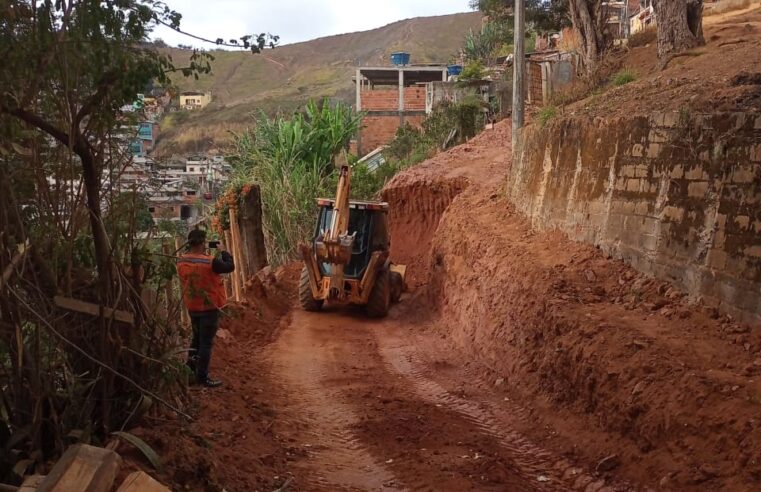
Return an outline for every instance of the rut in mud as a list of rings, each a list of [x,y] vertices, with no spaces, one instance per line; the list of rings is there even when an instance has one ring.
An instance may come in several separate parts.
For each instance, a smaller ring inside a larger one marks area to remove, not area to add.
[[[647,487],[669,490],[750,490],[760,474],[754,376],[758,373],[743,345],[761,343],[735,324],[696,312],[677,296],[666,298],[667,286],[637,275],[634,271],[556,233],[534,233],[524,219],[512,212],[501,189],[509,161],[509,126],[500,123],[496,129],[395,177],[383,194],[391,205],[392,256],[410,267],[411,289],[385,320],[368,320],[359,309],[331,309],[311,314],[294,307],[298,264],[281,269],[250,294],[250,306],[224,325],[229,333],[218,344],[212,369],[228,385],[221,391],[196,390],[198,421],[175,428],[164,423],[142,433],[169,459],[166,481],[188,490],[518,490],[640,490]],[[654,305],[670,307],[671,318],[650,308]],[[635,289],[636,301],[624,302]]]

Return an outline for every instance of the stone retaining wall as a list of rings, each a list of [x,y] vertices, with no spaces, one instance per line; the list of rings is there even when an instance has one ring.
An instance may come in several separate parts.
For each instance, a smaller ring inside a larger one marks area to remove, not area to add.
[[[745,113],[703,115],[682,113],[666,113],[649,116],[612,119],[570,118],[552,122],[545,129],[533,124],[523,129],[508,181],[508,194],[511,201],[530,218],[536,228],[560,228],[574,239],[595,244],[640,270],[674,282],[694,297],[701,296],[706,303],[753,323],[761,322],[761,115]]]

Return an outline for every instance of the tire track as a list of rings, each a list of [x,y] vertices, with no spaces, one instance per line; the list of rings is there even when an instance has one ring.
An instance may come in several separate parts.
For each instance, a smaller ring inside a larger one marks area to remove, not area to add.
[[[335,345],[321,342],[317,332],[331,326],[321,318],[319,327],[314,322],[315,315],[295,310],[291,323],[283,332],[275,345],[273,353],[273,369],[283,377],[290,391],[290,409],[293,413],[293,420],[306,425],[306,433],[313,441],[306,444],[309,451],[309,473],[305,474],[305,487],[310,490],[400,490],[399,481],[383,464],[377,462],[351,429],[358,419],[350,406],[344,403],[340,391],[332,388],[330,381],[346,354],[336,353]]]
[[[380,351],[386,362],[393,370],[407,378],[415,389],[418,397],[438,405],[444,405],[460,414],[481,432],[496,439],[509,455],[516,468],[515,472],[523,478],[536,484],[536,490],[547,491],[565,491],[604,492],[628,490],[634,490],[631,486],[624,484],[609,484],[577,467],[566,459],[557,457],[548,451],[537,446],[520,434],[510,429],[508,422],[497,417],[488,405],[463,398],[452,394],[439,384],[425,376],[422,363],[405,348],[390,347],[387,341],[381,341]],[[526,411],[515,405],[511,405],[507,413],[526,415]],[[501,409],[501,413],[505,413],[505,409]]]

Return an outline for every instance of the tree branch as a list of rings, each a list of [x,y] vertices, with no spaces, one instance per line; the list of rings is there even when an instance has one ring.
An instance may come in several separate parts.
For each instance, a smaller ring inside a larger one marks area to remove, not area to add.
[[[0,104],[0,112],[14,116],[27,123],[45,132],[66,146],[70,146],[71,142],[71,139],[69,135],[49,123],[36,114],[19,108],[13,109],[9,108],[4,105]]]

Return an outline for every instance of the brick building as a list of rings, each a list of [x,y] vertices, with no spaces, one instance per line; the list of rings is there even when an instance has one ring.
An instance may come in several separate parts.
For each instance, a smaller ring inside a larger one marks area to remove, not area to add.
[[[394,138],[397,128],[407,123],[419,126],[425,117],[426,111],[427,83],[447,80],[447,66],[396,66],[375,68],[369,67],[357,68],[355,77],[356,95],[356,110],[366,113],[357,137],[357,155],[362,156],[389,142]]]

